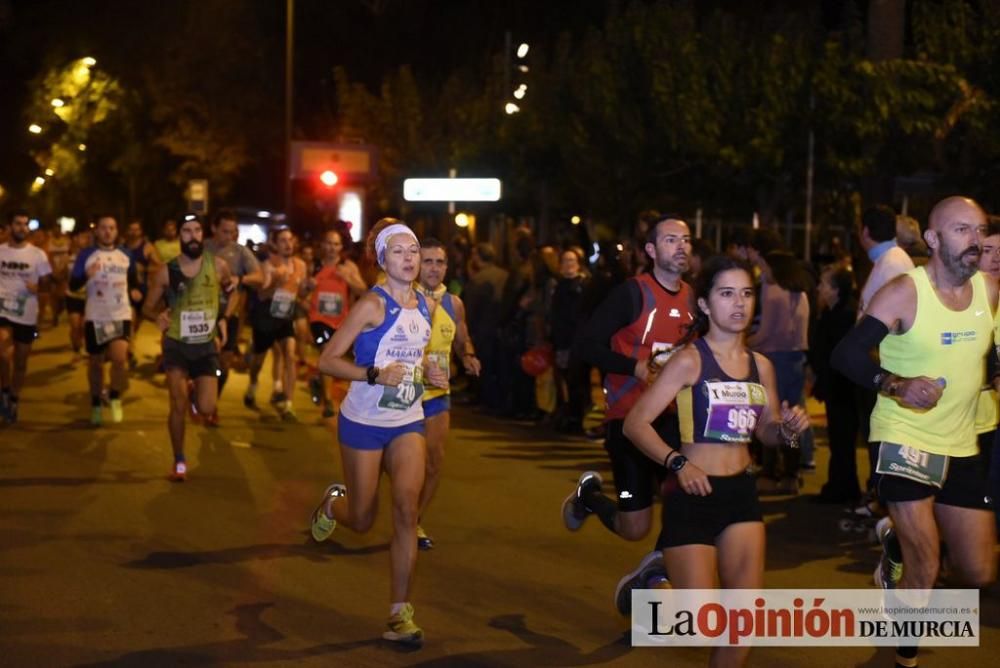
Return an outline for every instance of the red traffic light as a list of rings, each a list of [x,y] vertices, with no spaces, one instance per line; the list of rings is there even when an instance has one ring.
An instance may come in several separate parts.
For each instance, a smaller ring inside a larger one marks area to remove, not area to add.
[[[320,180],[326,187],[331,188],[335,186],[338,182],[338,177],[334,171],[330,170],[324,170],[320,175]]]

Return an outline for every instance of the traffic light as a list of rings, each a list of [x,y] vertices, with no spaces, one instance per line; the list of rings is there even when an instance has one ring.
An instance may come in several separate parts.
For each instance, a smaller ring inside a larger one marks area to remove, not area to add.
[[[319,175],[320,182],[328,189],[335,187],[339,180],[337,174],[331,170],[325,170]]]

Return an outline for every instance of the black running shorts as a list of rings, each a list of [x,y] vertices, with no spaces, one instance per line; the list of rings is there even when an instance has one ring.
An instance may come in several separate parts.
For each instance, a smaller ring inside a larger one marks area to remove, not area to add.
[[[217,377],[220,367],[219,358],[214,341],[198,344],[187,344],[167,337],[163,338],[163,363],[164,369],[181,369],[191,378],[206,376]]]
[[[984,469],[982,460],[978,454],[966,457],[951,457],[948,466],[948,471],[942,489],[895,475],[881,474],[878,484],[878,497],[882,503],[898,503],[923,499],[934,496],[934,503],[972,509],[993,510],[994,504],[989,492],[987,473]]]
[[[719,535],[730,525],[745,522],[763,522],[756,486],[756,478],[750,473],[745,472],[730,476],[707,476],[713,492],[706,496],[690,495],[677,485],[663,499],[661,546],[665,548],[696,544],[714,545]]]
[[[5,318],[0,318],[0,328],[10,328],[12,331],[12,337],[15,342],[22,344],[32,344],[38,335],[37,327],[32,325],[27,325],[15,322]]]
[[[639,511],[652,506],[655,493],[667,474],[667,470],[659,463],[653,461],[628,440],[623,433],[623,420],[608,420],[605,447],[611,462],[617,496],[618,509],[623,512]],[[673,448],[680,448],[680,438],[678,417],[675,412],[662,414],[652,426],[664,441]]]
[[[100,354],[104,352],[109,344],[114,340],[122,339],[126,341],[130,340],[131,330],[131,320],[121,321],[122,327],[122,336],[101,343],[97,343],[94,321],[85,321],[85,347],[88,354]]]

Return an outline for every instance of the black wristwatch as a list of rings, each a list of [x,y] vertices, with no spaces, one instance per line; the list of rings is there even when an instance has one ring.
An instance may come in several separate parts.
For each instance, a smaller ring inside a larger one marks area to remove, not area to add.
[[[377,366],[371,366],[366,369],[367,383],[372,386],[376,385],[376,380],[379,376],[380,370]]]
[[[684,455],[678,454],[670,459],[667,465],[670,471],[676,474],[685,466],[688,460]]]

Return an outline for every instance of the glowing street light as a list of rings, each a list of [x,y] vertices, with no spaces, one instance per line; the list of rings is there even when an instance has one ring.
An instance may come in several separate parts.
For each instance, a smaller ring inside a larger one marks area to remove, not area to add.
[[[86,144],[82,143],[78,145],[78,150],[82,152],[87,150],[87,148]]]
[[[96,59],[92,57],[84,57],[82,60],[83,64],[88,67],[94,67],[97,63]]]
[[[65,101],[60,98],[56,98],[51,101],[51,103],[52,107],[56,108],[60,108],[64,106],[65,105]]]
[[[522,84],[513,92],[513,96],[517,99],[523,99],[525,96],[527,88],[527,84]]]
[[[323,184],[328,187],[332,187],[336,185],[339,179],[334,171],[330,170],[325,170],[320,174],[320,179]]]
[[[581,222],[581,217],[577,215],[573,215],[570,220],[571,224],[575,225],[579,225]]]
[[[518,48],[516,54],[518,58],[525,58],[529,51],[529,45],[526,43],[521,43]]]
[[[52,168],[46,168],[44,172],[46,176],[50,176],[48,177],[54,176],[55,172]]]
[[[28,131],[33,134],[39,134],[42,132],[42,128],[38,125],[33,123],[28,127]]]
[[[37,176],[34,180],[31,187],[31,191],[35,192],[39,191],[46,182],[45,178],[41,177],[42,176]]]
[[[508,115],[512,115],[519,112],[521,110],[517,104],[511,102],[507,102],[505,106],[505,111]]]
[[[456,215],[454,220],[456,225],[461,228],[466,228],[469,224],[469,218],[467,214],[463,213],[460,213]]]

